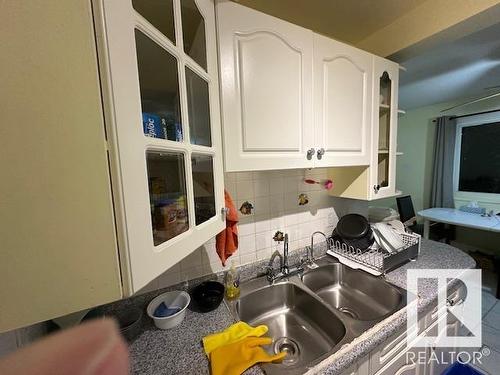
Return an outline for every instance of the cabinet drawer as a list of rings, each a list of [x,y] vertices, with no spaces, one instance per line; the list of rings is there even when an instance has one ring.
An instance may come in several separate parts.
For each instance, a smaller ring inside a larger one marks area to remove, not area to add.
[[[404,346],[406,339],[406,329],[393,335],[383,344],[376,349],[370,356],[370,372],[373,373],[381,368],[386,364],[400,352],[400,348]]]
[[[371,353],[370,358],[370,373],[374,373],[377,371],[389,362],[396,356],[397,356],[406,345],[406,325],[403,330],[393,335],[386,340],[386,342],[381,345]],[[425,317],[419,321],[418,326],[418,333],[422,332],[424,329],[425,321]]]
[[[418,361],[412,361],[411,358],[418,358],[418,354],[419,348],[412,348],[411,350],[405,351],[400,352],[398,356],[391,361],[385,366],[376,373],[376,375],[422,375],[424,372],[424,367],[416,362]],[[407,355],[408,352],[411,355]]]
[[[344,371],[343,371],[341,375],[368,375],[370,374],[369,369],[369,362],[368,357],[364,357],[364,358],[360,360],[350,367]]]

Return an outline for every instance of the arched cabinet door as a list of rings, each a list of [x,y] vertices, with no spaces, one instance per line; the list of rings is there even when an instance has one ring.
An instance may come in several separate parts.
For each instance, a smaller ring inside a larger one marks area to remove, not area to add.
[[[221,86],[223,131],[225,150],[225,166],[227,171],[257,170],[312,167],[314,162],[312,154],[307,151],[313,147],[312,108],[312,32],[273,17],[228,1],[220,1],[216,6],[218,28]]]
[[[382,198],[396,195],[396,162],[397,140],[398,110],[398,90],[399,68],[398,64],[379,57],[374,57],[373,70],[373,106],[372,145],[371,192],[373,198]]]
[[[315,157],[317,166],[343,166],[370,165],[371,135],[372,68],[373,55],[366,52],[346,45],[320,35],[314,34],[314,57],[313,61],[314,79],[314,116],[316,145],[320,150]]]

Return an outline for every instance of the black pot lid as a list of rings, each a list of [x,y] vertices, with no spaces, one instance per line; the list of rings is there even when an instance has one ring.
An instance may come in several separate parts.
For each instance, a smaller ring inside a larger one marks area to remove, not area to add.
[[[358,239],[363,237],[367,235],[370,229],[369,223],[365,217],[361,215],[357,214],[349,214],[342,217],[339,221],[337,225],[337,232],[342,238],[349,239]]]

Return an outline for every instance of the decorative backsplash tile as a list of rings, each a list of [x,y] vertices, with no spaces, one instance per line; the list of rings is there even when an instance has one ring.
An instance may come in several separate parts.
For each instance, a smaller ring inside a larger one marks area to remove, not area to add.
[[[253,207],[247,215],[239,214],[240,220],[238,225],[239,237],[239,249],[227,262],[228,268],[233,260],[238,266],[269,258],[276,247],[282,250],[283,244],[273,241],[274,233],[279,230],[289,235],[290,251],[308,245],[311,233],[317,230],[330,234],[338,221],[338,216],[332,205],[334,201],[320,184],[306,184],[303,179],[323,180],[327,177],[327,169],[314,169],[310,170],[298,169],[296,170],[248,172],[225,173],[225,187],[232,197],[238,209],[247,202]],[[165,287],[176,283],[223,270],[215,249],[215,238],[213,238],[144,288],[143,292]],[[307,205],[299,205],[299,194],[307,195]]]

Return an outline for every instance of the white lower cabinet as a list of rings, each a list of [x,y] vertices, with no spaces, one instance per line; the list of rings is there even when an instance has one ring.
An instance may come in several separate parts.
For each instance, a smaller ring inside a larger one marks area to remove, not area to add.
[[[407,348],[406,337],[408,333],[405,329],[389,337],[384,343],[374,350],[364,360],[360,361],[342,373],[344,375],[362,374],[379,375],[439,375],[456,360],[457,347],[450,347],[442,348],[438,346]],[[450,314],[445,314],[446,320],[442,325],[442,331],[438,332],[438,316],[437,307],[425,315],[414,329],[418,331],[420,335],[435,337],[434,342],[437,344],[446,331],[448,337],[458,336],[462,325],[460,321]],[[461,299],[465,298],[466,294],[465,286],[461,286],[448,294],[447,299],[452,304],[460,303]]]
[[[421,348],[413,348],[402,352],[385,366],[374,374],[379,375],[425,375],[425,366],[412,359],[418,358],[418,354]]]
[[[440,375],[450,364],[454,360],[456,360],[455,356],[457,349],[456,347],[448,347],[442,348],[435,344],[428,348],[428,358],[429,358],[427,375]],[[435,343],[439,342],[440,338],[445,334],[449,337],[458,336],[458,333],[461,326],[461,322],[450,314],[448,314],[447,322],[444,325],[442,332],[438,332],[438,322],[435,322],[427,331],[430,336],[437,336]]]
[[[385,366],[399,353],[405,348],[406,342],[406,330],[394,335],[387,339],[386,342],[377,349],[371,353],[370,358],[370,368],[372,374],[376,372]]]
[[[342,375],[368,375],[370,374],[370,370],[368,357],[366,357],[347,369],[343,373],[342,371]]]

